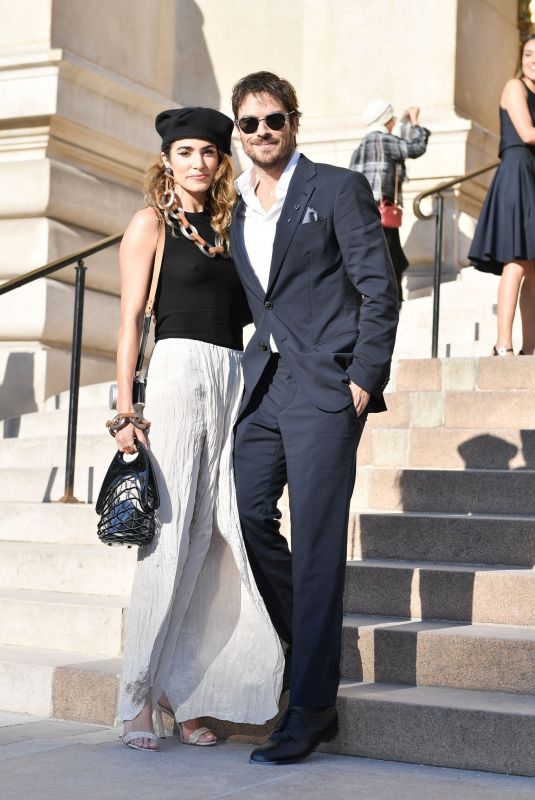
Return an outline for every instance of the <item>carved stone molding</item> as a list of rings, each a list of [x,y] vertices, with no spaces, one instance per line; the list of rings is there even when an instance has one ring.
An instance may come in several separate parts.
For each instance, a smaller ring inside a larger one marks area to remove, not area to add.
[[[535,33],[535,4],[534,0],[519,0],[518,5],[518,26],[520,33],[520,38],[523,39],[527,35]]]

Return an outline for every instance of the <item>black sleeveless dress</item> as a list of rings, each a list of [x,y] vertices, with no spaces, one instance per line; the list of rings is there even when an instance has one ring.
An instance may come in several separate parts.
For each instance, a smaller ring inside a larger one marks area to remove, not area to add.
[[[471,264],[479,270],[500,275],[505,264],[515,260],[535,259],[535,146],[527,145],[522,141],[506,110],[500,107],[500,130],[501,134],[499,154],[501,161],[484,202],[468,257]],[[535,126],[535,93],[526,88],[528,105],[533,122]]]

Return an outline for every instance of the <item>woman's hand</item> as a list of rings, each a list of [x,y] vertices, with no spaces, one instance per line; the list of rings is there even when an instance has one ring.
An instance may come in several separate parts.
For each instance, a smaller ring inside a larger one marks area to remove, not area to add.
[[[136,443],[138,440],[147,447],[149,447],[148,441],[145,432],[135,427],[133,424],[129,423],[124,427],[117,431],[115,438],[119,450],[126,453],[133,453],[137,450]]]

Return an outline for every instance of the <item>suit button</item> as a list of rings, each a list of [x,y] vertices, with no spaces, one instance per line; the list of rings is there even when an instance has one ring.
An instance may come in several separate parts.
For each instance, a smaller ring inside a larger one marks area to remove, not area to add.
[[[260,342],[259,341],[258,346],[261,351],[267,351],[268,347],[267,346],[264,342]]]
[[[273,308],[273,303],[270,301],[266,301],[264,304],[264,308],[268,310],[274,309]]]

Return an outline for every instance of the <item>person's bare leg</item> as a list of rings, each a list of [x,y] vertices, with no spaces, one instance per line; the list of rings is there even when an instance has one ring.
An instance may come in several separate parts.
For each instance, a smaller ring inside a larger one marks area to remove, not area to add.
[[[194,719],[188,720],[181,722],[183,739],[187,740],[190,735],[196,730],[202,726],[202,721],[198,718]],[[215,742],[217,739],[215,735],[210,731],[208,731],[199,738],[199,743],[204,743]],[[171,714],[174,715],[171,706],[165,693],[162,693],[159,700],[159,704],[164,708],[168,709]]]
[[[524,279],[522,285],[519,304],[521,313],[523,337],[522,350],[523,354],[528,355],[534,354],[535,350],[535,260],[523,262],[524,268]]]
[[[150,695],[148,702],[139,714],[132,719],[123,721],[123,736],[128,733],[134,731],[147,731],[153,733],[152,714],[152,705]],[[155,750],[159,749],[158,742],[147,738],[136,738],[131,743],[142,749]]]
[[[512,327],[518,299],[520,288],[525,271],[524,266],[524,262],[510,262],[504,266],[498,289],[497,318],[498,332],[496,346],[497,350],[503,350],[507,351],[512,349]]]

